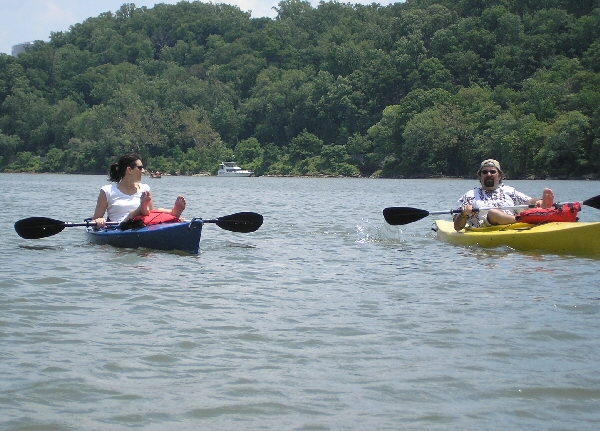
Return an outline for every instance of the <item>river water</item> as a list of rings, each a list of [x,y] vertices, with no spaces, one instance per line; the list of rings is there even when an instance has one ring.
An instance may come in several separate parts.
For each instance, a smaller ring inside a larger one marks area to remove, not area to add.
[[[505,430],[509,429],[594,430],[600,428],[600,291],[600,258],[459,247],[440,243],[431,232],[432,216],[399,228],[385,224],[381,211],[388,206],[411,206],[431,211],[450,210],[463,192],[477,184],[474,180],[413,180],[175,177],[148,180],[158,206],[169,207],[180,192],[189,202],[184,217],[214,218],[243,210],[264,214],[264,225],[252,234],[231,233],[209,223],[204,227],[199,255],[115,248],[88,244],[82,227],[73,227],[47,239],[25,240],[17,236],[12,226],[17,219],[41,215],[77,223],[92,214],[100,187],[107,182],[104,176],[0,174],[0,421],[1,430],[209,430],[446,430]],[[552,186],[559,201],[581,200],[600,194],[600,182],[507,181],[528,194],[539,195],[544,186]],[[583,221],[600,220],[600,211],[585,206],[580,215]]]

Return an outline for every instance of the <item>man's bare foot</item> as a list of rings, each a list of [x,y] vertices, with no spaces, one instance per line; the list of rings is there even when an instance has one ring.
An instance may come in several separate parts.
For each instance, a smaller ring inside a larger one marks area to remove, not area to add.
[[[150,191],[145,191],[141,193],[140,204],[140,213],[145,216],[150,214],[151,203],[152,201],[152,196]]]
[[[551,189],[547,188],[545,188],[543,192],[542,204],[542,208],[549,208],[553,206],[554,202],[554,193]]]
[[[186,202],[184,197],[180,195],[181,196],[178,196],[171,212],[172,215],[178,218],[180,217],[186,206]]]

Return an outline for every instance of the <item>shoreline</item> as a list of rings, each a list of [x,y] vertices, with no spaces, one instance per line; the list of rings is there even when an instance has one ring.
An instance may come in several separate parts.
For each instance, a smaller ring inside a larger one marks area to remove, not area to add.
[[[331,178],[366,179],[395,180],[418,180],[439,179],[456,180],[454,179],[468,180],[477,179],[476,176],[471,177],[451,176],[438,175],[440,176],[404,177],[358,176],[352,176],[330,175],[323,174],[317,175],[256,175],[244,178],[257,178],[261,177],[272,178],[288,178],[333,179]],[[503,180],[510,181],[519,181],[523,180],[534,181],[600,181],[600,175],[588,175],[580,177],[567,178],[563,177],[536,177],[532,175],[526,178],[515,178],[507,177]],[[105,175],[107,174],[89,173],[44,172],[0,172],[0,174],[21,174],[44,175],[54,174],[57,175]],[[205,172],[194,174],[185,175],[179,174],[161,174],[162,177],[219,177],[215,174]],[[145,175],[141,178],[146,178],[151,179],[150,175]]]

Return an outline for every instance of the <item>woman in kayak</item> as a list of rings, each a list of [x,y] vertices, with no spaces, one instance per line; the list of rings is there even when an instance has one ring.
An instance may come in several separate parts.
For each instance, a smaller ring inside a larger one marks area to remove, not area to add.
[[[106,227],[106,221],[122,222],[138,216],[148,216],[152,210],[169,214],[179,219],[186,205],[184,196],[178,196],[171,210],[161,208],[154,210],[154,205],[149,185],[141,183],[144,167],[139,154],[132,153],[123,156],[115,163],[110,166],[109,179],[112,183],[102,187],[100,192],[92,221],[96,223],[98,228]],[[103,218],[107,213],[107,219]]]
[[[458,201],[458,205],[462,212],[454,216],[454,227],[456,231],[460,231],[468,224],[472,227],[483,227],[493,225],[510,224],[515,222],[516,210],[503,210],[499,208],[521,205],[526,205],[545,208],[551,207],[554,203],[554,192],[548,188],[544,189],[542,199],[532,198],[518,191],[512,187],[502,183],[503,176],[499,161],[492,159],[483,160],[477,173],[481,186],[468,191]],[[478,209],[486,207],[493,207],[486,213],[480,214]]]

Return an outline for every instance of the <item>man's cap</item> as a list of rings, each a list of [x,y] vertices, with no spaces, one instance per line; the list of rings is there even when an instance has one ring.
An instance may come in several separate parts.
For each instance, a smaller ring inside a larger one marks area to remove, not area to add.
[[[502,171],[500,164],[497,160],[491,159],[487,159],[482,162],[478,171],[477,170],[477,175],[479,175],[484,167],[488,166],[489,167],[495,167],[499,172],[503,172]]]

